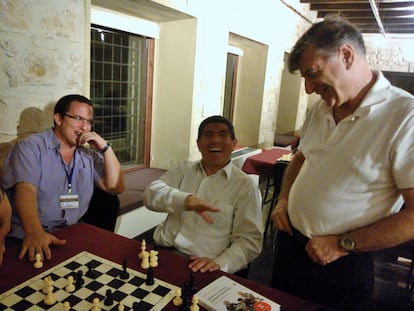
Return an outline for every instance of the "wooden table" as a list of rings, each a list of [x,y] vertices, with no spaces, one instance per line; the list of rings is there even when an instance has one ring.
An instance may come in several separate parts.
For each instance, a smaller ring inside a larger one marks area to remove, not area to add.
[[[292,151],[288,149],[273,147],[275,148],[261,150],[263,151],[256,155],[247,158],[243,165],[242,170],[246,173],[250,174],[254,174],[266,177],[273,177],[274,168],[274,164],[284,155],[290,154]]]
[[[126,257],[129,268],[145,273],[140,266],[140,261],[137,256],[140,251],[140,242],[123,237],[87,224],[77,224],[60,230],[55,233],[56,237],[67,240],[66,245],[53,248],[53,257],[50,261],[46,261],[42,269],[34,269],[32,264],[27,259],[19,260],[17,258],[20,247],[14,247],[7,250],[3,264],[0,268],[0,294],[71,257],[84,250],[122,265],[122,261]],[[321,307],[310,302],[273,289],[253,281],[245,279],[219,271],[209,273],[195,273],[195,286],[200,289],[222,275],[226,275],[259,293],[280,304],[284,311],[293,310],[323,310]],[[155,277],[180,287],[189,280],[188,259],[170,251],[161,249],[159,255],[159,265],[155,270]],[[164,310],[180,310],[170,302]]]

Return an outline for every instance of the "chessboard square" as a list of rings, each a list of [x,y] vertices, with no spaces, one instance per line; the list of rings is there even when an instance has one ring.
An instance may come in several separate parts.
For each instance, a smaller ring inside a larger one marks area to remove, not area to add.
[[[36,290],[30,287],[26,286],[22,288],[21,289],[16,291],[15,293],[19,296],[23,298],[24,298],[34,293]]]
[[[13,305],[22,300],[22,297],[19,296],[14,293],[5,297],[1,300],[1,304],[7,306],[5,307],[9,307]]]
[[[113,277],[118,277],[122,271],[122,270],[115,268],[111,268],[110,270],[106,271],[106,275],[107,274]]]
[[[72,307],[72,308],[74,307],[82,301],[84,300],[82,299],[76,295],[75,294],[71,294],[73,295],[70,295],[63,300],[60,301],[64,302],[67,301]]]
[[[25,299],[33,304],[37,304],[42,301],[44,300],[45,296],[43,293],[39,292],[36,292],[31,295],[27,296]]]
[[[137,298],[142,299],[148,294],[148,291],[145,290],[140,288],[137,288],[136,290],[131,293],[131,295]]]
[[[85,287],[81,287],[80,289],[76,291],[76,295],[82,299],[86,299],[85,298],[90,296],[93,292],[87,288]]]
[[[82,264],[75,261],[73,261],[69,262],[67,265],[63,266],[65,267],[69,270],[74,271],[78,269],[78,268],[82,266]]]
[[[144,301],[140,301],[138,304],[138,306],[137,310],[144,311],[150,311],[153,307],[155,305]]]
[[[90,283],[84,286],[85,287],[91,290],[92,291],[96,291],[100,288],[102,287],[102,283],[95,281],[91,281]]]
[[[127,295],[128,297],[128,294],[119,290],[115,290],[112,294],[112,296],[114,300],[114,301],[121,302]]]
[[[136,291],[137,286],[127,283],[125,283],[125,284],[117,289],[118,290],[128,295],[132,293],[135,289]]]
[[[118,289],[124,285],[126,283],[123,281],[118,279],[114,279],[112,280],[108,283],[106,284],[109,286],[115,289]]]
[[[133,303],[136,302],[137,302],[141,301],[136,298],[130,295],[127,296],[121,301],[122,303],[125,307],[129,307],[132,308]]]
[[[157,285],[157,289],[156,287],[152,292],[161,296],[165,296],[172,291],[172,289],[165,287],[161,285],[159,285],[158,287]]]
[[[105,296],[98,293],[92,293],[91,295],[85,298],[85,300],[91,303],[92,303],[94,298],[100,298],[98,299],[102,302],[104,300]]]
[[[153,305],[156,305],[163,297],[164,296],[160,296],[151,292],[152,293],[150,293],[146,296],[144,296],[146,297],[142,300],[149,303]]]
[[[43,279],[39,279],[34,282],[30,284],[30,287],[36,291],[38,291],[42,289],[44,285],[44,281]]]
[[[145,279],[138,277],[135,276],[129,280],[128,283],[129,283],[138,287],[142,285],[144,282],[145,284]]]
[[[15,304],[10,306],[10,310],[27,310],[33,305],[32,303],[28,301],[23,299],[24,300],[21,300]],[[39,310],[41,310],[40,307]]]
[[[54,294],[55,297],[57,301],[64,301],[67,297],[71,295],[72,294],[67,292],[63,289],[59,289],[61,290],[57,290]]]
[[[106,274],[102,274],[102,275],[95,279],[95,281],[100,283],[102,284],[106,284],[112,281],[113,279],[114,281],[114,277]]]
[[[47,310],[52,307],[52,305],[49,305],[45,304],[43,300],[39,302],[36,305],[40,307],[42,311],[43,310]],[[57,300],[53,305],[54,307],[54,305],[58,304]]]
[[[86,262],[86,266],[90,267],[94,269],[95,269],[99,266],[103,264],[102,263],[94,259],[90,260],[87,264]]]
[[[51,311],[60,311],[64,310],[63,305],[64,304],[60,302],[58,303],[57,303],[51,307],[50,307],[46,310]]]
[[[57,279],[54,283],[54,286],[57,288],[61,289],[65,287],[68,283],[68,282],[67,278],[61,278]]]

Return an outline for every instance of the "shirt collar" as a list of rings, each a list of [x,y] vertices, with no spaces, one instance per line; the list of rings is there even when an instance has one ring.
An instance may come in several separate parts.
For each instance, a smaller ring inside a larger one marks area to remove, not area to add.
[[[230,160],[228,164],[216,172],[214,175],[221,174],[225,176],[228,180],[230,178],[233,168],[233,166],[231,160]],[[201,162],[200,160],[199,165],[199,169],[201,169],[204,174],[206,174]]]
[[[55,134],[53,130],[53,128],[50,128],[46,130],[46,136],[48,140],[48,148],[51,149],[55,149],[59,150],[60,148],[60,143]]]

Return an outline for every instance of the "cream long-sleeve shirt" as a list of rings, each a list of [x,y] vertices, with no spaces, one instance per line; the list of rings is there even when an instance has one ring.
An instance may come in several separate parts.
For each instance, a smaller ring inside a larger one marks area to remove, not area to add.
[[[157,227],[154,233],[154,239],[160,246],[173,247],[184,254],[213,258],[223,271],[234,273],[245,267],[259,255],[261,251],[263,238],[263,228],[261,206],[261,197],[258,187],[250,177],[230,163],[213,175],[207,176],[199,162],[183,162],[178,167],[167,172],[160,179],[153,182],[147,187],[144,193],[144,205],[151,210],[168,213],[166,220]],[[214,224],[208,224],[195,212],[185,210],[184,202],[189,194],[197,196],[206,203],[219,208],[219,212],[211,212],[210,216],[214,219]]]

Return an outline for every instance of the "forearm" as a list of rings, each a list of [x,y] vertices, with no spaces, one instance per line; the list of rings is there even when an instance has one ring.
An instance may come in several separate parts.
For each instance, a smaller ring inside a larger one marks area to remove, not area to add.
[[[103,186],[105,191],[112,194],[118,194],[124,191],[125,188],[121,166],[112,148],[110,146],[104,154],[104,171]]]
[[[283,178],[281,190],[278,197],[278,201],[282,200],[286,200],[287,201],[289,194],[291,188],[303,164],[305,159],[302,153],[301,152],[297,152],[287,167]]]
[[[44,232],[39,218],[37,207],[37,188],[30,184],[25,182],[16,184],[15,205],[21,223],[27,237],[28,236],[35,235]]]
[[[185,200],[191,193],[184,192],[170,186],[162,180],[156,180],[147,187],[144,192],[144,205],[151,210],[162,212],[166,212],[171,213],[185,210]]]

